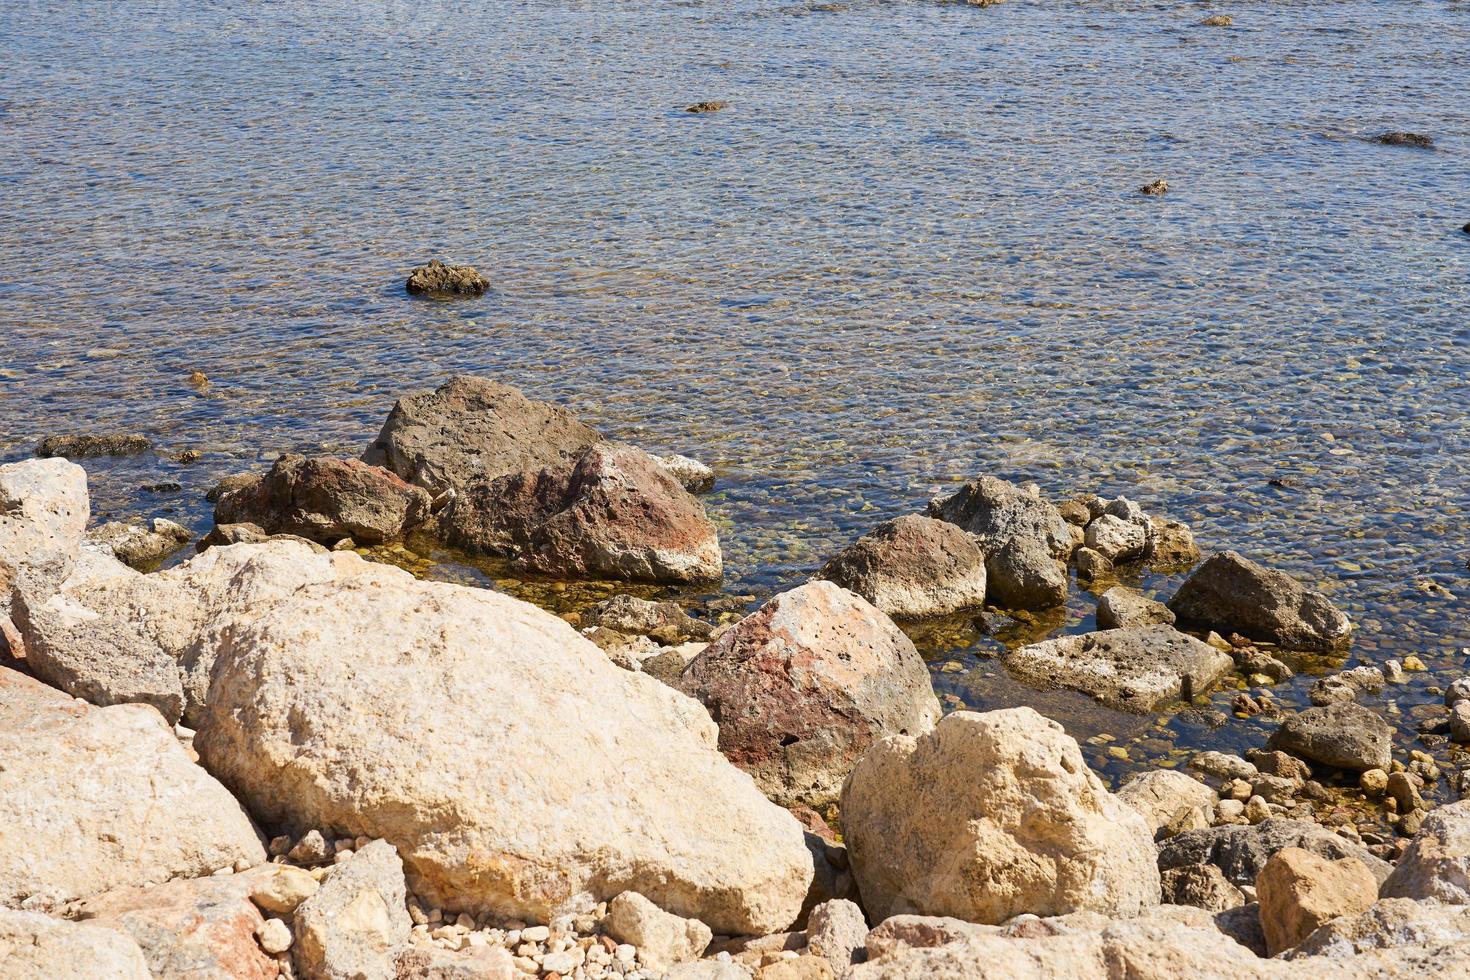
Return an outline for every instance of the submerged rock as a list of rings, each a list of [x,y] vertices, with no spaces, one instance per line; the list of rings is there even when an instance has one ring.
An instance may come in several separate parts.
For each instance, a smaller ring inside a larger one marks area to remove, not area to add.
[[[571,412],[552,403],[531,400],[514,388],[481,377],[458,375],[433,391],[406,395],[397,401],[376,439],[364,454],[364,462],[389,469],[407,481],[437,494],[449,489],[460,489],[476,480],[488,480],[518,472],[540,470],[572,461],[601,439],[599,433],[578,421]]]
[[[1355,771],[1388,768],[1391,762],[1392,728],[1383,717],[1371,709],[1349,702],[1340,702],[1325,706],[1309,708],[1286,718],[1268,743],[1272,747],[1330,767]]]
[[[428,264],[413,269],[405,284],[406,291],[411,295],[450,296],[480,296],[488,289],[488,281],[472,266],[450,266],[439,260],[431,260]]]
[[[280,457],[269,471],[247,484],[222,495],[215,506],[215,522],[220,525],[255,524],[270,534],[291,534],[330,545],[346,537],[367,545],[399,540],[411,529],[427,520],[432,499],[424,489],[409,484],[389,470],[357,460],[287,454]]]
[[[728,107],[728,102],[722,101],[702,101],[688,105],[684,111],[694,114],[703,114],[716,112]]]
[[[1230,550],[1211,557],[1186,580],[1168,605],[1181,625],[1225,633],[1238,632],[1252,639],[1268,641],[1289,649],[1331,651],[1346,643],[1351,636],[1352,622],[1321,593],[1307,589],[1286,574],[1264,567]]]
[[[844,779],[870,744],[888,735],[927,733],[941,713],[924,664],[911,642],[890,619],[860,597],[829,582],[816,581],[778,595],[728,631],[691,661],[680,679],[680,687],[701,700],[719,728],[718,747],[733,762],[751,774],[766,795],[782,805],[818,805],[836,801]]]
[[[43,439],[36,449],[36,456],[44,458],[55,457],[74,459],[99,457],[140,455],[152,451],[152,444],[148,438],[140,434],[79,434],[49,436]]]
[[[1228,27],[1233,26],[1233,19],[1227,15],[1211,15],[1200,22],[1201,26],[1214,27]]]
[[[984,605],[986,594],[986,569],[984,556],[972,536],[952,523],[910,514],[884,523],[859,539],[827,563],[818,575],[861,595],[881,611],[895,617],[920,618],[944,615]]]
[[[1401,131],[1389,131],[1373,137],[1373,142],[1389,146],[1404,146],[1425,149],[1432,149],[1435,145],[1432,137],[1423,134]]]
[[[161,518],[153,518],[148,527],[120,522],[109,522],[91,530],[87,536],[88,541],[111,552],[117,559],[132,567],[145,569],[155,565],[187,544],[193,537],[192,532],[177,523]]]
[[[1158,903],[1160,887],[1152,835],[1142,817],[1112,795],[1087,766],[1075,741],[1057,724],[1025,707],[983,713],[959,711],[944,717],[931,733],[885,738],[865,754],[843,788],[841,807],[849,859],[869,913],[880,919],[901,912],[957,916],[977,923],[1000,923],[1024,911],[1044,916],[1083,910],[1126,916]]]
[[[682,583],[717,581],[723,569],[717,533],[702,505],[641,449],[606,441],[587,448],[575,462],[539,471],[518,473],[464,486],[439,516],[439,531],[448,544],[471,553],[506,557],[539,573],[567,577]]]
[[[1209,690],[1234,668],[1230,656],[1167,625],[1115,629],[1060,637],[1012,650],[1002,656],[1008,672],[1035,686],[1062,686],[1087,693],[1109,707],[1125,711],[1146,712],[1174,700],[1188,700]]]
[[[1072,539],[1068,524],[1056,507],[1041,497],[1034,487],[1024,488],[990,476],[984,476],[966,484],[953,494],[934,498],[928,505],[929,516],[957,525],[974,535],[987,556],[992,555],[1014,537],[1040,540],[1052,557],[1063,557],[1071,551]]]

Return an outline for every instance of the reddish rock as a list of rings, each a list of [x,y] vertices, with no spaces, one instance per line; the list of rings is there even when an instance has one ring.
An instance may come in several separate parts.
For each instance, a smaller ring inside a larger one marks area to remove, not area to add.
[[[986,593],[986,560],[973,536],[950,522],[910,514],[881,524],[828,562],[819,576],[854,591],[890,616],[917,618],[944,615],[984,605]]]
[[[1260,906],[1260,919],[1269,954],[1273,955],[1297,945],[1321,925],[1339,916],[1361,914],[1377,900],[1378,882],[1367,867],[1355,859],[1328,860],[1304,849],[1285,848],[1272,857],[1262,869],[1255,882]]]
[[[288,534],[330,544],[348,537],[359,543],[374,544],[398,539],[428,517],[431,499],[424,489],[412,486],[388,470],[356,460],[288,454],[281,456],[268,472],[248,484],[223,495],[216,504],[215,520],[218,525],[255,524],[271,535]]]

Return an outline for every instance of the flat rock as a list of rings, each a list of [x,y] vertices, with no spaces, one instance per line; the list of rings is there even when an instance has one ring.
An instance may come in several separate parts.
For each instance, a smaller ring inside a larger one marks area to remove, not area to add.
[[[36,449],[36,457],[76,459],[101,457],[139,455],[152,451],[151,443],[147,437],[133,433],[108,433],[100,434],[55,435],[45,437]]]
[[[438,907],[538,921],[633,889],[674,914],[701,919],[725,935],[783,930],[796,919],[813,876],[813,860],[796,819],[764,798],[751,780],[718,753],[716,728],[698,703],[641,674],[621,670],[562,620],[526,603],[490,591],[428,582],[385,568],[371,576],[307,586],[235,630],[219,656],[194,744],[205,764],[244,799],[275,834],[321,829],[333,835],[382,837],[397,846],[415,894]]]
[[[1160,625],[1107,630],[1085,634],[1064,636],[1007,652],[1003,661],[1010,674],[1035,686],[1060,686],[1087,693],[1112,709],[1144,713],[1170,701],[1187,700],[1208,691],[1235,668],[1230,656],[1169,626]]]
[[[200,877],[240,860],[254,865],[265,860],[265,851],[245,811],[210,775],[193,763],[162,716],[146,705],[88,706],[15,671],[0,669],[0,844],[0,904],[46,908],[125,885],[151,884],[178,876]]]
[[[1021,487],[990,476],[984,476],[966,484],[953,494],[934,498],[928,505],[929,516],[955,524],[974,535],[985,553],[990,556],[1013,538],[1022,537],[1040,541],[1054,558],[1069,554],[1073,545],[1071,533],[1059,510],[1032,488]]]
[[[1103,593],[1097,605],[1096,618],[1099,629],[1111,629],[1157,625],[1173,625],[1176,618],[1166,605],[1123,586],[1114,586]]]
[[[910,639],[865,599],[830,582],[815,581],[776,596],[725,633],[690,662],[680,679],[680,688],[701,700],[719,728],[719,748],[730,760],[751,774],[768,797],[783,805],[818,805],[836,801],[845,777],[869,745],[888,735],[927,733],[941,713],[924,664]]]
[[[1309,708],[1286,718],[1270,740],[1269,746],[1330,767],[1355,771],[1390,768],[1393,730],[1384,718],[1373,710],[1351,702],[1339,702],[1325,706]]]
[[[1210,557],[1185,581],[1168,605],[1181,625],[1228,635],[1233,632],[1288,648],[1312,651],[1332,651],[1350,640],[1352,625],[1347,616],[1333,606],[1323,593],[1309,590],[1285,573],[1266,568],[1230,550]]]
[[[153,980],[142,951],[127,933],[93,924],[77,923],[32,912],[18,911],[0,907],[0,965],[7,980]]]
[[[472,376],[456,376],[434,391],[406,395],[398,400],[375,441],[364,454],[363,461],[387,468],[405,480],[437,494],[449,489],[461,489],[476,480],[489,480],[516,472],[540,470],[572,461],[602,437],[593,429],[579,422],[571,412],[551,403],[531,400],[511,386]]]
[[[901,913],[954,916],[981,923],[1001,923],[1019,913],[1054,914],[1085,910],[1128,916],[1159,902],[1160,887],[1152,835],[1143,818],[1111,794],[1087,766],[1075,741],[1056,723],[1025,707],[982,713],[959,711],[948,715],[928,734],[888,737],[865,753],[843,788],[841,807],[850,863],[869,913],[880,918]]]
[[[431,497],[423,488],[410,485],[391,471],[356,460],[288,454],[280,457],[266,474],[221,496],[213,512],[217,525],[255,524],[271,535],[290,534],[331,545],[344,538],[370,545],[399,540],[412,528],[424,522],[429,516]]]
[[[913,618],[940,616],[984,605],[986,593],[985,558],[974,538],[952,523],[909,514],[884,523],[862,537],[826,564],[818,575],[862,596],[890,616]]]

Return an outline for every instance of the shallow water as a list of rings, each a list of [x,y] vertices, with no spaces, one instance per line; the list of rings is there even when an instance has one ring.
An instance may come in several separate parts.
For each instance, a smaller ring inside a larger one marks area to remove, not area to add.
[[[708,460],[721,475],[709,505],[722,527],[730,595],[762,595],[799,582],[849,538],[979,472],[1037,481],[1049,494],[1122,493],[1192,524],[1206,549],[1235,548],[1323,587],[1361,624],[1354,661],[1418,655],[1432,670],[1390,693],[1406,731],[1444,717],[1431,688],[1462,671],[1470,644],[1470,234],[1470,2],[1235,2],[1230,30],[1197,26],[1215,8],[1183,3],[1025,2],[982,9],[922,2],[852,2],[836,13],[764,2],[370,2],[54,4],[0,0],[0,459],[23,458],[47,432],[122,430],[147,432],[163,453],[193,447],[204,458],[89,462],[98,516],[170,513],[207,528],[203,492],[221,475],[264,464],[281,451],[360,453],[398,394],[478,371],[566,403],[609,434]],[[1000,641],[960,632],[926,646],[940,691],[977,707],[1029,699],[1087,736],[1102,730],[1136,740],[1128,763],[1088,746],[1112,773],[1181,745],[1259,745],[1267,725],[1186,712],[1160,732],[1095,713],[1081,698],[1019,690],[987,656]],[[408,268],[435,255],[480,266],[494,293],[471,303],[411,301],[400,288]],[[1433,134],[1435,151],[1379,146],[1363,138],[1394,128]],[[1087,628],[1093,602],[1080,594],[1056,628]],[[693,117],[681,107],[706,98],[729,101],[726,111]],[[1171,184],[1161,199],[1136,193],[1158,176]],[[1309,677],[1276,688],[1300,702]]]

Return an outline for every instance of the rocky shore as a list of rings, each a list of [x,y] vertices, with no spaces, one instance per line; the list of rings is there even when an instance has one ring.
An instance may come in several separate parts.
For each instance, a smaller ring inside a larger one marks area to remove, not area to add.
[[[644,597],[649,587],[705,587],[724,568],[718,535],[701,499],[718,477],[699,462],[608,440],[565,410],[485,378],[461,377],[400,399],[361,458],[283,455],[267,471],[231,477],[213,491],[215,526],[178,562],[192,535],[173,522],[92,524],[86,471],[64,458],[112,451],[88,437],[48,441],[43,457],[0,467],[0,973],[21,978],[741,978],[1118,977],[1457,977],[1470,973],[1470,801],[1432,805],[1464,787],[1367,702],[1417,666],[1390,661],[1321,673],[1301,711],[1279,706],[1268,692],[1308,656],[1343,662],[1354,626],[1326,595],[1232,550],[1203,554],[1188,526],[1123,497],[1047,500],[1036,487],[983,476],[874,527],[800,583],[747,611]],[[1010,680],[1038,693],[1064,690],[1125,716],[1170,715],[1235,687],[1233,713],[1270,724],[1268,740],[1137,772],[1114,791],[1063,726],[1028,706],[946,712],[909,632],[940,617],[1044,617],[1086,586],[1096,597],[1096,629],[1012,645],[999,661]],[[562,616],[494,590],[422,579],[377,557],[421,542],[498,562],[527,575],[621,583],[628,591]],[[1470,741],[1470,678],[1447,686],[1436,725],[1454,742]],[[1142,566],[1171,570],[1182,582],[1164,602],[1129,586]]]

